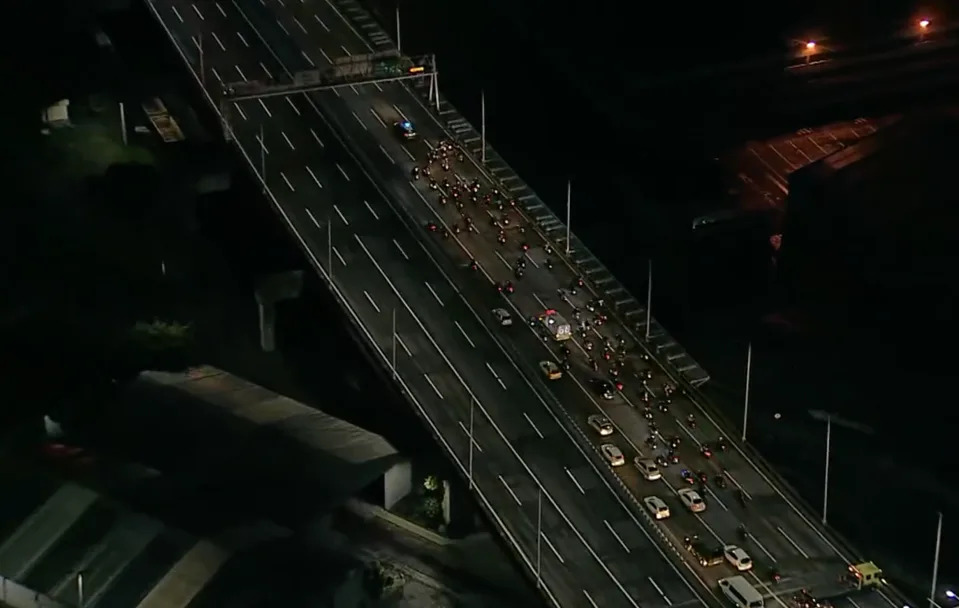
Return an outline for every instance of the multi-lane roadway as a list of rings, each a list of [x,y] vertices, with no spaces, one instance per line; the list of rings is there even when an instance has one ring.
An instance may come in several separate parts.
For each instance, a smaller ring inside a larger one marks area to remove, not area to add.
[[[548,381],[539,370],[538,361],[560,357],[559,348],[524,320],[553,307],[572,320],[574,307],[590,318],[587,303],[597,297],[588,284],[575,295],[557,292],[572,285],[579,273],[557,250],[549,254],[541,233],[504,199],[504,208],[469,202],[465,207],[478,231],[455,233],[465,221],[454,203],[440,204],[442,183],[433,191],[425,179],[411,180],[411,169],[425,164],[431,148],[449,137],[440,121],[404,85],[383,83],[314,94],[235,103],[227,117],[241,150],[265,182],[267,194],[363,335],[389,366],[421,415],[465,475],[472,476],[479,500],[533,577],[539,572],[545,595],[556,604],[575,606],[689,605],[715,601],[715,579],[733,574],[727,565],[705,570],[687,560],[680,539],[695,535],[712,544],[741,544],[760,565],[749,576],[771,601],[785,605],[795,589],[834,579],[852,557],[805,514],[730,440],[728,452],[705,459],[700,447],[717,442],[721,431],[697,404],[677,393],[666,411],[652,407],[653,430],[643,412],[643,394],[660,401],[665,384],[676,382],[654,359],[648,361],[636,327],[620,327],[612,310],[606,323],[568,341],[570,368],[560,380]],[[247,3],[152,0],[149,4],[197,75],[202,46],[203,79],[214,99],[223,84],[327,65],[338,57],[371,52],[368,40],[383,35],[360,11],[321,1],[251,0]],[[622,336],[628,349],[622,369],[623,389],[606,401],[593,388],[593,381],[609,371],[601,352],[604,339]],[[666,468],[663,481],[645,482],[631,464],[633,457],[659,454],[666,438],[679,437],[681,463]],[[708,473],[705,514],[685,513],[675,496],[681,468]],[[481,193],[510,190],[469,160],[454,157],[449,172],[434,166],[439,178],[481,184]],[[652,522],[638,501],[657,494],[669,504],[674,515],[664,522]],[[625,466],[610,467],[595,448],[609,440],[627,455]],[[414,120],[420,138],[408,143],[395,136],[391,123],[402,118]],[[598,412],[608,417],[616,431],[601,440],[585,420]],[[897,601],[882,593],[855,600],[857,607],[895,605]],[[514,326],[500,328],[489,311],[495,306],[513,310]],[[776,587],[763,576],[773,566],[785,579]],[[516,292],[505,297],[493,286],[512,280]],[[524,277],[516,279],[515,266],[521,256],[527,261]],[[727,480],[725,490],[713,485],[717,475]],[[684,423],[688,414],[696,415],[696,429]],[[742,541],[736,530],[742,524],[749,533]],[[649,371],[646,389],[638,378]],[[502,228],[507,243],[496,241]]]
[[[254,167],[264,167],[269,190],[306,251],[347,303],[366,336],[387,362],[395,361],[397,376],[439,438],[468,476],[470,471],[469,438],[472,417],[473,438],[472,477],[498,524],[532,574],[539,570],[546,595],[562,605],[630,606],[702,603],[651,538],[650,533],[596,471],[596,464],[571,445],[567,430],[554,416],[536,380],[520,372],[446,275],[407,229],[369,177],[352,160],[308,99],[301,97],[241,102],[232,107],[232,131]],[[230,4],[178,2],[153,6],[188,54],[198,47],[203,33],[205,77],[215,90],[219,83],[274,74],[282,69],[263,47],[257,34]],[[370,138],[363,141],[359,153],[386,174],[378,182],[423,204],[399,169],[411,161],[406,148],[388,138]],[[364,133],[389,132],[369,106],[351,108],[343,103],[337,112]],[[337,55],[364,50],[357,39],[331,37],[329,44],[313,48],[311,60],[321,66],[327,53]],[[331,9],[311,17],[309,26],[325,32],[340,20]],[[335,105],[338,94],[326,93],[323,101]],[[285,28],[299,28],[291,17]],[[339,95],[358,95],[349,89]]]

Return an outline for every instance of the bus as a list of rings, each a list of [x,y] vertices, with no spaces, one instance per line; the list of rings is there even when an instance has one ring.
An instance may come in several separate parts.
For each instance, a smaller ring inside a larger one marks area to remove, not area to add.
[[[762,594],[758,591],[742,576],[734,576],[718,580],[718,584],[724,595],[738,608],[764,608],[764,602]]]

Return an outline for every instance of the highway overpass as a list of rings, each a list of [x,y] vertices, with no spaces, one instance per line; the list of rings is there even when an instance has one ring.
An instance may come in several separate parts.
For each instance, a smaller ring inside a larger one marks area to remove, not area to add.
[[[859,557],[825,529],[748,449],[727,440],[728,450],[707,459],[700,449],[728,432],[695,388],[709,378],[648,314],[574,236],[567,245],[565,227],[491,149],[485,164],[476,160],[479,135],[449,104],[412,82],[375,83],[234,102],[223,90],[241,81],[285,81],[299,71],[327,68],[345,59],[392,49],[392,42],[353,0],[145,0],[213,107],[266,194],[364,342],[405,395],[471,487],[478,502],[550,604],[560,606],[684,606],[720,603],[715,581],[734,572],[728,565],[702,569],[681,546],[683,537],[696,535],[712,544],[741,544],[760,566],[747,575],[771,602],[785,606],[796,590],[834,579]],[[570,364],[562,379],[549,381],[539,363],[568,357],[530,320],[548,309],[593,323],[565,343]],[[676,497],[682,468],[705,472],[711,481],[703,491],[709,508],[698,516],[684,511]],[[661,453],[663,444],[678,438],[680,463],[666,467],[662,481],[644,482],[632,459]],[[902,607],[903,601],[889,590],[855,599],[856,608]],[[596,383],[609,378],[610,364],[603,355],[606,340],[623,386],[605,398]],[[672,507],[672,518],[654,522],[640,501],[657,494]],[[602,439],[586,421],[591,415],[606,415],[615,431]],[[418,138],[406,141],[398,137],[392,123],[405,119],[415,122]],[[599,449],[606,442],[625,453],[626,465],[613,467]],[[410,173],[432,156],[435,189]],[[443,140],[456,140],[446,171],[434,150]],[[513,327],[501,327],[490,311],[495,307],[512,311]],[[773,566],[783,574],[782,583],[770,584],[766,573]],[[667,407],[663,390],[668,385],[678,388]],[[699,418],[695,429],[683,423],[691,412]],[[747,526],[747,539],[737,539],[738,526]],[[526,264],[523,278],[515,276],[520,259]],[[725,489],[712,484],[717,476],[727,481]]]

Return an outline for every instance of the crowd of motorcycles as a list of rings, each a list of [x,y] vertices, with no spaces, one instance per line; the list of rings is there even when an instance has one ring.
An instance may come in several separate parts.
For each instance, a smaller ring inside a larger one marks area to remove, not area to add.
[[[470,210],[485,210],[490,216],[490,225],[498,229],[496,241],[504,247],[510,242],[506,232],[511,229],[519,235],[518,252],[523,255],[530,249],[525,227],[511,222],[508,211],[518,203],[496,187],[483,188],[479,180],[465,181],[453,171],[454,161],[462,163],[465,159],[464,150],[446,139],[431,149],[424,165],[411,168],[412,181],[427,180],[429,189],[437,193],[437,201],[442,206],[454,205],[459,214],[460,221],[453,223],[448,229],[431,221],[426,223],[427,230],[439,234],[444,238],[465,232],[479,233]],[[604,325],[609,320],[603,299],[591,299],[581,308],[574,306],[567,296],[576,294],[586,285],[582,277],[576,279],[565,289],[558,290],[558,295],[572,306],[572,324],[580,344],[587,353],[587,365],[598,375],[604,365],[610,382],[619,392],[624,389],[623,377],[629,350],[624,336],[598,337],[593,329]],[[661,434],[655,419],[655,411],[668,414],[675,386],[664,383],[662,398],[655,398],[649,384],[654,376],[649,366],[633,374],[642,384],[642,410],[649,432],[645,444],[652,451],[659,450],[661,443],[665,449],[654,458],[656,464],[663,469],[680,463],[681,437],[676,434],[665,436]],[[721,473],[711,476],[703,470],[692,471],[683,467],[679,473],[684,482],[696,487],[702,495],[710,483],[721,489],[728,487],[724,468]],[[703,444],[699,453],[707,460],[713,459],[715,452],[726,452],[729,445],[723,436],[711,445]],[[515,280],[522,280],[527,268],[527,257],[520,254],[511,272]],[[559,348],[560,365],[566,370],[571,370],[571,350],[565,345]],[[512,280],[496,283],[496,289],[506,295],[514,294],[516,287]],[[553,270],[552,247],[544,244],[545,268]],[[745,509],[749,498],[740,488],[735,494],[741,506]],[[697,428],[697,419],[690,413],[684,423],[691,429]],[[528,323],[539,330],[541,322],[538,316],[531,316]],[[737,530],[741,541],[745,541],[749,535],[741,524]],[[779,582],[782,576],[773,568],[770,572],[770,581]],[[470,259],[469,268],[474,271],[478,270],[478,262]],[[640,358],[648,364],[650,359],[647,353],[639,353]],[[825,608],[821,606],[802,605],[799,608]],[[544,342],[550,340],[550,335],[543,333]]]

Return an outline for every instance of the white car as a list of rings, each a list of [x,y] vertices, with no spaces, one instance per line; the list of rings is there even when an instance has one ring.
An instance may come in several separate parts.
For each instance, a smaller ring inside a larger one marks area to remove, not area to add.
[[[742,572],[749,570],[754,566],[750,556],[740,547],[733,545],[728,545],[723,548],[723,553],[727,561],[737,569]]]
[[[635,466],[647,481],[654,481],[662,478],[661,472],[653,459],[644,458],[637,456],[634,460],[634,464]]]
[[[625,458],[621,450],[616,445],[607,443],[600,446],[601,451],[607,459],[611,466],[616,467],[621,466],[625,464]]]
[[[643,499],[644,504],[656,520],[662,520],[670,517],[670,510],[663,500],[656,496],[650,496]]]
[[[681,501],[692,513],[699,513],[706,510],[706,504],[702,497],[694,490],[690,488],[684,488],[677,491]]]
[[[501,308],[497,308],[492,310],[492,314],[501,326],[506,327],[511,326],[513,322],[510,313],[505,309]]]
[[[608,436],[613,434],[614,429],[610,421],[604,416],[597,414],[588,416],[587,423],[601,436]]]

